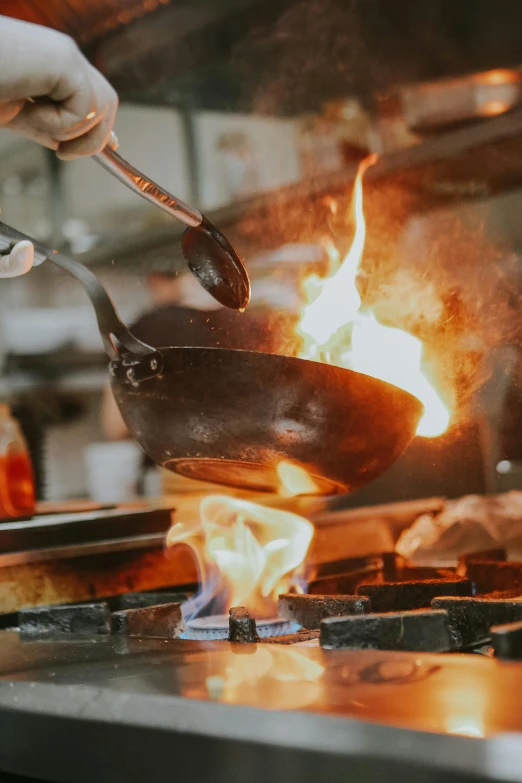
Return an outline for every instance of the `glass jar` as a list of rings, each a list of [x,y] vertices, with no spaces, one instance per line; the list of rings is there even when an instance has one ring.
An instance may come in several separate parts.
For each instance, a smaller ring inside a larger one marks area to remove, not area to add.
[[[21,517],[33,515],[35,508],[35,485],[32,465],[27,445],[18,424],[12,416],[9,408],[5,405],[0,405],[0,519]]]

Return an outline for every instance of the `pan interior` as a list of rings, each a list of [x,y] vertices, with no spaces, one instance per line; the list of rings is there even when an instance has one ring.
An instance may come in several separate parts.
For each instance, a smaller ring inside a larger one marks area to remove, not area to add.
[[[262,492],[279,492],[281,484],[275,466],[252,462],[221,459],[185,458],[186,459],[171,460],[164,464],[164,468],[188,478],[238,488]],[[347,492],[347,485],[308,472],[317,487],[317,494],[324,495],[332,495]]]

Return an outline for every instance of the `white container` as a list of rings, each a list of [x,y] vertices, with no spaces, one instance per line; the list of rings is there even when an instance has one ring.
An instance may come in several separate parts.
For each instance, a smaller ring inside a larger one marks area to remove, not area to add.
[[[92,500],[102,503],[120,503],[136,498],[143,453],[137,445],[129,440],[115,443],[94,443],[87,446],[84,452],[87,489]]]

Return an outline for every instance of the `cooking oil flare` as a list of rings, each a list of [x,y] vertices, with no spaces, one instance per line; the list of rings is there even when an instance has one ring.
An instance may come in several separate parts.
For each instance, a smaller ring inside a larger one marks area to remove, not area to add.
[[[394,385],[416,396],[424,404],[424,412],[416,434],[426,437],[440,436],[448,427],[450,415],[438,394],[421,369],[423,357],[423,345],[417,338],[405,331],[380,324],[370,310],[364,308],[356,283],[366,237],[366,224],[363,207],[363,191],[362,182],[365,171],[377,161],[373,154],[360,163],[354,186],[352,205],[355,230],[353,242],[341,264],[335,264],[335,255],[330,254],[333,271],[326,279],[315,274],[309,276],[302,282],[306,301],[296,330],[302,341],[298,355],[302,358],[328,363],[366,374]]]
[[[277,471],[280,482],[279,494],[283,497],[289,498],[304,495],[317,494],[319,490],[317,486],[309,474],[302,468],[289,461],[285,460],[279,463],[277,467]]]

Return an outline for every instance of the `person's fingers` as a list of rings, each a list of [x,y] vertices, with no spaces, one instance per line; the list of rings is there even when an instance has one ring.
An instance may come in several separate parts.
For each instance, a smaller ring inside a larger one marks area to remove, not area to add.
[[[74,93],[69,95],[57,89],[51,92],[49,97],[52,101],[37,102],[27,107],[27,114],[32,117],[35,126],[49,133],[50,136],[59,142],[63,142],[78,138],[97,127],[104,118],[112,114],[114,118],[118,103],[117,95],[105,78],[78,53],[82,60],[79,64]]]
[[[84,141],[62,149],[64,158],[93,154],[101,149],[107,141],[114,120],[118,102],[116,93],[104,77],[89,63],[72,39],[56,31],[0,16],[0,32],[2,43],[0,54],[0,123],[55,150],[58,145],[85,137]]]
[[[57,155],[60,159],[65,161],[74,159],[80,156],[89,156],[100,152],[106,145],[109,138],[114,119],[113,115],[102,119],[96,127],[87,133],[77,138],[70,141],[59,143],[57,150]]]
[[[28,272],[32,267],[34,259],[34,248],[32,243],[27,240],[23,240],[16,245],[11,251],[9,255],[0,255],[0,277],[5,278],[10,278],[19,276]]]
[[[52,149],[57,149],[59,157],[65,161],[84,155],[91,155],[100,151],[108,143],[116,115],[118,100],[116,91],[92,68],[93,83],[96,88],[97,104],[101,108],[82,123],[77,122],[73,128],[57,133],[53,128],[55,118],[54,113],[60,109],[55,105],[47,115],[48,105],[27,103],[22,110],[7,126],[12,129]],[[49,121],[46,128],[46,117]]]
[[[118,103],[117,95],[113,89],[104,79],[98,83],[97,92],[100,108],[93,116],[81,123],[77,122],[71,129],[57,133],[53,130],[54,118],[45,126],[45,117],[52,118],[54,112],[58,110],[55,106],[48,115],[45,114],[47,107],[43,105],[27,103],[22,110],[6,126],[49,148],[59,150],[58,156],[65,160],[72,159],[82,155],[91,155],[101,150],[108,141],[115,119]]]
[[[101,151],[111,140],[111,134],[115,119],[118,106],[117,94],[105,80],[98,80],[99,74],[92,69],[95,74],[94,78],[97,84],[97,96],[101,108],[96,117],[96,125],[86,132],[73,139],[60,143],[57,152],[58,157],[63,160],[68,160],[85,155],[92,155]]]
[[[46,132],[34,126],[30,118],[26,118],[25,108],[9,122],[4,126],[50,149],[57,149],[59,143]]]
[[[27,101],[18,116],[13,119],[9,126],[14,130],[18,130],[17,125],[22,121],[28,126],[32,127],[44,133],[49,137],[59,142],[74,138],[90,130],[97,123],[98,104],[91,85],[85,83],[78,86],[79,93],[88,96],[88,100],[82,100],[90,109],[84,114],[78,114],[78,106],[73,106],[74,100],[59,103],[44,99],[34,102]]]
[[[56,31],[0,16],[1,54],[0,103],[32,101],[24,106],[26,116],[40,130],[60,141],[90,129],[96,122],[93,117],[98,110],[96,88],[91,71],[92,67],[71,38]]]
[[[35,124],[47,131],[58,141],[65,141],[87,132],[97,124],[97,116],[106,112],[106,93],[111,86],[89,63],[77,48],[71,54],[70,71],[66,79],[61,78],[47,96],[48,101],[34,103]]]
[[[92,69],[82,58],[76,69],[75,75],[69,77],[66,90],[57,88],[50,91],[49,96],[32,101],[27,101],[20,112],[9,124],[10,128],[28,135],[32,132],[53,141],[60,142],[76,138],[88,132],[98,124],[100,120],[108,111],[110,106],[109,93],[112,89],[105,80]]]

